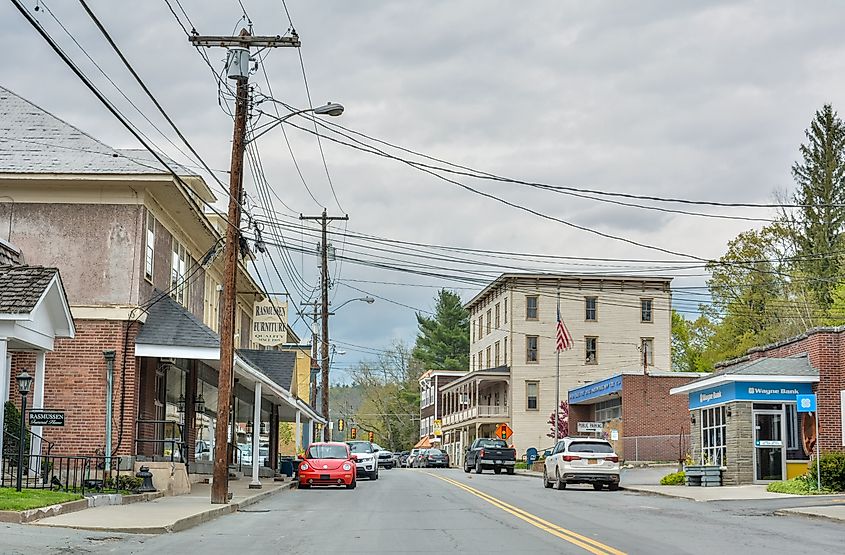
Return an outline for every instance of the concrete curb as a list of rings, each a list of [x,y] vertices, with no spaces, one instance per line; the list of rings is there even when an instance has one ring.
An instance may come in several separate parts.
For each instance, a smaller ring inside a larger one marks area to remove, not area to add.
[[[840,518],[822,514],[805,512],[799,509],[780,509],[773,512],[774,515],[789,517],[802,517],[812,519],[822,520],[830,522],[835,522],[841,524],[845,524],[845,518]],[[804,508],[809,510],[810,507]]]
[[[89,500],[85,498],[81,499],[59,504],[20,511],[0,511],[0,522],[22,524],[32,522],[44,518],[80,511],[89,508]]]

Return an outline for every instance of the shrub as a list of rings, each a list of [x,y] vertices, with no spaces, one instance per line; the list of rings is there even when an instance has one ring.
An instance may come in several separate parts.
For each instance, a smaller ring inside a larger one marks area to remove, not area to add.
[[[136,490],[141,487],[143,480],[134,476],[126,474],[121,474],[115,478],[111,477],[106,478],[104,482],[104,488],[109,489],[114,489],[118,491],[127,491],[131,492]]]
[[[821,483],[823,488],[836,492],[841,492],[845,491],[845,452],[831,452],[827,453],[822,453],[819,463],[821,474]],[[817,484],[816,463],[814,459],[809,466],[808,481],[812,484]]]
[[[767,487],[768,492],[789,494],[798,495],[809,495],[830,493],[825,487],[820,493],[816,488],[817,487],[815,478],[810,479],[809,475],[802,475],[786,481],[771,482]]]
[[[683,471],[673,473],[669,474],[660,479],[660,485],[672,485],[672,486],[685,484],[685,472]]]

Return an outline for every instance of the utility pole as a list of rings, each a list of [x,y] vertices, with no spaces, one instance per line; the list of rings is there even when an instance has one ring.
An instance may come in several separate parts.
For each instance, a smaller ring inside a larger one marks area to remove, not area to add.
[[[311,355],[312,359],[311,368],[312,373],[309,378],[309,395],[311,407],[316,410],[316,380],[313,380],[315,369],[320,367],[318,360],[318,333],[317,329],[318,307],[319,301],[315,301],[308,303],[302,303],[301,306],[309,306],[313,308],[312,321],[312,332]]]
[[[224,288],[222,297],[220,343],[220,365],[218,381],[218,398],[211,503],[216,504],[228,503],[229,425],[234,429],[235,421],[229,422],[234,372],[234,331],[240,226],[241,207],[243,199],[243,163],[246,140],[246,127],[248,107],[250,48],[300,47],[299,36],[286,37],[276,36],[251,36],[247,29],[242,29],[239,36],[192,36],[188,39],[195,47],[224,47],[228,49],[227,64],[228,77],[237,83],[228,208],[228,223],[226,232],[224,254]]]
[[[323,441],[330,441],[329,410],[329,303],[328,295],[329,291],[328,258],[327,225],[329,221],[348,220],[348,215],[340,216],[328,216],[325,208],[320,216],[306,216],[300,215],[300,220],[315,220],[320,222],[322,230],[321,261],[322,323],[321,368],[322,366],[321,387],[322,415],[327,419],[323,431]]]

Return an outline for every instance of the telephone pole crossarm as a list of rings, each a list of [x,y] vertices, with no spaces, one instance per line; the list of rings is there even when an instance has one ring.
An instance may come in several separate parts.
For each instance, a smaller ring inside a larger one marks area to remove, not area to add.
[[[195,35],[189,37],[189,41],[195,46],[200,47],[251,47],[262,48],[285,47],[300,47],[301,43],[298,36],[294,35],[289,37],[285,36],[215,36]]]

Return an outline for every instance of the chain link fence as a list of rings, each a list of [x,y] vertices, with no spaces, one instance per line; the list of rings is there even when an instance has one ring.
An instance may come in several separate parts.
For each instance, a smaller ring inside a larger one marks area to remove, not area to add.
[[[627,462],[676,462],[684,459],[690,448],[690,436],[685,434],[669,435],[629,436],[623,436],[622,440],[623,456]]]

